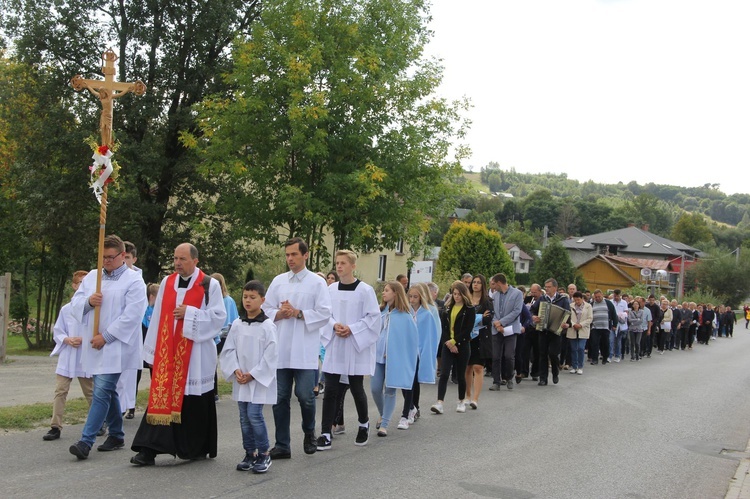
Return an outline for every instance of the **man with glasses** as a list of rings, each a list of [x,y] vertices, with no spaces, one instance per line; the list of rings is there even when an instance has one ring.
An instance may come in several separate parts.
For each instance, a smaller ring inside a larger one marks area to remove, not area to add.
[[[147,306],[146,287],[142,277],[125,264],[125,244],[116,234],[105,237],[103,248],[103,271],[101,277],[101,292],[96,292],[97,270],[93,270],[84,277],[71,302],[71,312],[93,339],[83,344],[82,361],[83,369],[93,375],[93,398],[80,440],[70,447],[69,451],[80,460],[87,459],[98,432],[106,419],[110,434],[105,442],[96,449],[100,451],[111,451],[124,447],[123,419],[116,388],[121,373],[127,369],[137,369],[141,364],[142,338],[140,324]],[[98,330],[93,331],[95,307],[100,307]]]
[[[548,371],[551,363],[553,384],[557,384],[559,380],[559,373],[560,367],[559,358],[561,342],[561,335],[558,335],[553,332],[546,329],[542,329],[539,334],[539,386],[546,386],[548,383]],[[535,324],[539,324],[541,320],[539,316],[539,303],[543,301],[549,302],[566,310],[570,310],[570,302],[568,298],[558,292],[558,284],[555,279],[551,278],[544,282],[545,295],[540,298],[531,309],[532,319]],[[564,330],[568,328],[569,324],[565,322],[562,326]]]

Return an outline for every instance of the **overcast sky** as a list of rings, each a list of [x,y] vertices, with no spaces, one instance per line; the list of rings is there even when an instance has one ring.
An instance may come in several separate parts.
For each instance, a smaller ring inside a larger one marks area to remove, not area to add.
[[[436,33],[427,53],[444,59],[444,82],[438,93],[450,98],[469,97],[475,107],[469,112],[473,125],[466,141],[474,153],[466,163],[477,171],[492,160],[523,173],[566,172],[569,178],[609,183],[636,181],[688,186],[718,183],[726,194],[750,191],[750,0],[463,0],[433,0],[431,29]]]

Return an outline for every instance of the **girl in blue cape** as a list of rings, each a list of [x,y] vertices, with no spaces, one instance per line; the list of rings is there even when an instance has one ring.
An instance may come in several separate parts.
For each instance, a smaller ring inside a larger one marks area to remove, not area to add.
[[[411,313],[403,286],[397,281],[386,282],[382,295],[381,311],[382,327],[376,346],[376,358],[375,371],[370,381],[372,395],[379,412],[378,436],[385,437],[396,403],[396,392],[398,388],[411,391],[415,374],[418,355],[418,335],[416,323]]]
[[[430,306],[430,291],[424,283],[417,283],[410,288],[408,294],[409,302],[416,320],[419,340],[419,356],[412,391],[412,402],[407,421],[411,425],[418,417],[420,393],[420,383],[435,384],[435,375],[437,364],[435,353],[440,339],[439,317],[435,305]]]

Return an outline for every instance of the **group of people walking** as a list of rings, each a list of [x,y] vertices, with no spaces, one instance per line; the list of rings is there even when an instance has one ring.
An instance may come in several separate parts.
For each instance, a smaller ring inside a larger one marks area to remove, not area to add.
[[[445,413],[449,380],[457,384],[456,412],[478,409],[485,371],[492,374],[491,390],[510,389],[529,375],[545,387],[551,370],[553,384],[558,384],[561,368],[581,375],[587,346],[591,364],[618,362],[628,344],[632,361],[651,354],[651,333],[657,333],[659,351],[686,345],[679,332],[687,328],[687,348],[692,348],[693,326],[699,331],[715,318],[701,310],[661,302],[652,312],[653,296],[645,306],[639,298],[628,303],[617,289],[609,300],[597,289],[590,299],[572,285],[563,293],[554,278],[531,286],[528,293],[509,284],[504,274],[492,275],[488,286],[484,275],[472,276],[452,284],[444,300],[439,300],[435,283],[406,285],[395,279],[384,284],[380,302],[373,288],[355,277],[357,254],[343,249],[335,254],[335,278],[328,280],[307,269],[308,247],[302,238],[292,238],[284,244],[288,271],[275,277],[267,288],[260,281],[250,281],[243,287],[241,311],[228,314],[226,285],[198,269],[198,249],[186,242],[174,251],[174,272],[148,293],[140,275],[125,264],[125,245],[116,235],[105,238],[100,292],[96,290],[96,271],[74,275],[74,295],[70,305],[63,306],[55,331],[58,383],[50,440],[59,438],[65,397],[72,377],[78,377],[91,407],[79,441],[68,450],[80,460],[86,460],[105,421],[109,434],[97,451],[112,451],[125,446],[122,417],[130,407],[122,407],[115,387],[124,370],[148,367],[152,370],[148,406],[133,440],[131,463],[138,466],[152,466],[160,453],[187,459],[203,459],[217,456],[217,430],[215,382],[219,338],[219,363],[225,379],[233,383],[232,398],[237,402],[244,455],[236,469],[264,474],[275,460],[291,458],[291,395],[296,395],[302,415],[303,453],[331,450],[334,435],[344,433],[343,398],[350,389],[358,417],[354,445],[366,446],[372,434],[364,378],[370,376],[370,393],[379,413],[374,435],[386,437],[397,419],[396,429],[407,430],[420,416],[420,384],[437,384],[437,399],[429,410],[436,415]],[[316,392],[320,349],[325,387],[319,433],[316,437]],[[262,412],[265,404],[272,404],[275,432],[272,445]],[[399,388],[403,396],[403,409],[394,418]],[[549,319],[552,307],[564,315],[556,322]],[[98,329],[93,331],[95,309],[100,309]]]

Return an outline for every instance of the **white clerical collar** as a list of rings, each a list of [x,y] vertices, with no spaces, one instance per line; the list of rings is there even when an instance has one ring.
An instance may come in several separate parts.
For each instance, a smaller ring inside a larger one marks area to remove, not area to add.
[[[296,273],[295,273],[291,271],[289,273],[289,282],[302,282],[303,280],[310,272],[305,266],[303,269]]]

